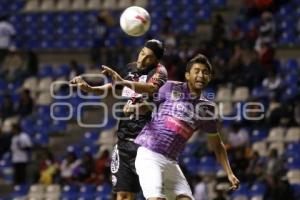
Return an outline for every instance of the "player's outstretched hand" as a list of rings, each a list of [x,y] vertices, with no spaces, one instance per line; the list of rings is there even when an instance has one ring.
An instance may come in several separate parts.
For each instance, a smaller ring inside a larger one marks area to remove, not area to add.
[[[101,73],[105,74],[111,77],[112,77],[113,81],[116,82],[122,82],[123,80],[121,76],[115,71],[109,67],[104,65],[102,65],[101,68]]]
[[[78,76],[74,77],[70,82],[69,80],[69,84],[72,88],[73,87],[79,86],[79,87],[85,84],[86,84],[86,83],[81,76]]]
[[[228,174],[228,179],[231,185],[232,186],[228,189],[230,190],[234,190],[238,189],[239,185],[239,181],[235,175],[234,174],[230,174],[229,176]]]

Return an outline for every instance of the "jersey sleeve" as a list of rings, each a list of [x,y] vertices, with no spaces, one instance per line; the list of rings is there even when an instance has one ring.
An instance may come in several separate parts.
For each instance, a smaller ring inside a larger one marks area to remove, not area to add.
[[[160,88],[158,92],[153,94],[153,99],[154,103],[159,104],[165,101],[168,94],[170,94],[171,89],[172,87],[172,83],[169,81],[168,81],[161,87]]]
[[[167,72],[166,68],[162,65],[159,65],[156,69],[152,76],[151,76],[147,82],[150,83],[154,84],[158,89],[166,83],[167,79]]]

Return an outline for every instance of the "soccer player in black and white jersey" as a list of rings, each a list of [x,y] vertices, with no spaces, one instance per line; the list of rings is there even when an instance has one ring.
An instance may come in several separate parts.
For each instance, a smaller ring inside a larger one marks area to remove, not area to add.
[[[117,83],[116,85],[110,84],[106,84],[102,86],[92,87],[83,80],[81,76],[76,77],[69,82],[75,85],[84,91],[102,95],[104,91],[111,92],[114,90],[121,92],[123,98],[127,99],[127,102],[123,109],[122,116],[130,116],[129,118],[120,120],[117,132],[118,140],[113,152],[111,165],[112,179],[114,190],[117,194],[117,200],[132,200],[135,198],[135,194],[140,191],[139,179],[135,170],[135,161],[137,150],[137,146],[134,142],[134,140],[147,122],[149,122],[151,118],[151,110],[148,105],[144,104],[145,100],[141,94],[147,94],[151,96],[158,91],[161,86],[167,81],[167,71],[163,65],[159,63],[160,59],[163,57],[164,49],[162,42],[153,39],[146,42],[143,48],[140,50],[137,61],[134,65],[130,65],[128,74],[124,78],[118,75],[115,71],[108,67],[102,65],[102,73],[106,74],[112,77]],[[137,112],[139,116],[135,116]]]

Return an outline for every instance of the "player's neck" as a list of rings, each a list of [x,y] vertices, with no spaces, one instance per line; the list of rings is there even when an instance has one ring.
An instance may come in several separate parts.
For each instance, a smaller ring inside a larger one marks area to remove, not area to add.
[[[198,89],[194,89],[188,82],[187,86],[188,85],[189,92],[193,95],[199,97],[201,96],[202,90],[200,89],[196,90]]]

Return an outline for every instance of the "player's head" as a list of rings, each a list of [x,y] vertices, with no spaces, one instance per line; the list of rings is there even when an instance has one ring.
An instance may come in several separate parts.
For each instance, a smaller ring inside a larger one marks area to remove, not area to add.
[[[205,56],[201,54],[198,54],[190,60],[188,62],[186,68],[185,77],[189,86],[190,89],[194,91],[201,91],[208,84],[211,79],[212,75],[212,66],[209,61]]]
[[[138,55],[137,64],[138,69],[145,69],[149,67],[156,66],[161,58],[163,57],[164,53],[164,46],[162,42],[158,40],[152,39],[146,42],[144,46],[141,50]]]

